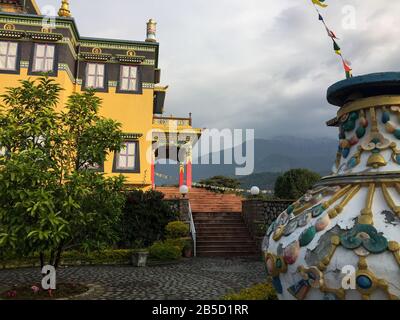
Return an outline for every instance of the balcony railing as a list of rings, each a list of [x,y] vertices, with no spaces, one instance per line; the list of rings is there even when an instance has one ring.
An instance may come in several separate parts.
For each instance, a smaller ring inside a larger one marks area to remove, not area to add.
[[[153,119],[153,124],[157,125],[168,126],[174,126],[178,127],[187,126],[192,126],[192,119],[190,114],[189,118],[185,118],[171,117],[173,116],[168,117],[164,117],[154,116]]]

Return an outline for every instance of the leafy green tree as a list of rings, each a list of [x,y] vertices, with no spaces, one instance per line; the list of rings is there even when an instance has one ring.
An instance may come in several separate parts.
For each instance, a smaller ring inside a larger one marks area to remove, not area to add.
[[[320,175],[306,169],[295,169],[288,171],[278,178],[275,184],[275,196],[282,199],[298,199],[308,191],[314,184],[320,180]]]
[[[200,184],[202,184],[210,186],[222,187],[234,189],[239,189],[241,185],[241,183],[239,179],[223,176],[215,176],[210,178],[209,178],[199,181]]]
[[[2,97],[3,101],[0,112],[0,145],[4,148],[0,160],[0,251],[22,256],[40,255],[41,265],[48,264],[58,266],[63,250],[73,248],[89,250],[105,246],[117,240],[116,224],[120,221],[124,199],[122,191],[124,181],[122,177],[108,178],[96,172],[90,168],[102,163],[109,152],[120,150],[122,143],[122,134],[119,123],[98,116],[101,100],[91,91],[73,94],[62,111],[58,111],[60,86],[52,80],[41,78],[36,81],[24,80],[19,87],[8,89]]]

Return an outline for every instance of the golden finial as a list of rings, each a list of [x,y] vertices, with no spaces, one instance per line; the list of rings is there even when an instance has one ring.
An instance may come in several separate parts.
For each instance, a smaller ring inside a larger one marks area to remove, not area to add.
[[[71,13],[69,7],[69,0],[62,0],[61,8],[59,9],[58,14],[61,17],[71,17]]]
[[[147,23],[147,36],[146,41],[149,42],[157,42],[156,37],[156,33],[157,23],[154,19],[150,19]]]

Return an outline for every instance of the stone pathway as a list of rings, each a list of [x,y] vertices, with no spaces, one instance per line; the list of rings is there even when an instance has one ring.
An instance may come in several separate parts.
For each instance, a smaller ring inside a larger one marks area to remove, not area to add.
[[[266,280],[266,274],[263,262],[244,258],[197,258],[193,259],[186,259],[178,264],[154,267],[136,268],[129,266],[89,266],[62,268],[58,270],[57,277],[58,282],[73,281],[95,285],[92,293],[88,296],[82,297],[82,299],[127,300],[204,300],[219,299],[227,293],[251,286]],[[16,284],[41,282],[40,270],[28,268],[29,269],[0,270],[0,290]]]

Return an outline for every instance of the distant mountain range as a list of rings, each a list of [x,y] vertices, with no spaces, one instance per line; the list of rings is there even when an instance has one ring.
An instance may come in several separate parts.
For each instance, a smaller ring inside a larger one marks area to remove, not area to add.
[[[262,189],[273,186],[276,179],[280,174],[288,170],[296,168],[306,168],[323,175],[330,173],[334,161],[338,143],[337,140],[330,138],[301,138],[289,136],[282,136],[271,139],[258,139],[254,140],[255,151],[254,160],[254,173],[248,176],[236,176],[235,171],[236,165],[232,164],[193,164],[193,180],[198,181],[202,179],[217,175],[235,176],[243,181],[244,186],[258,185]],[[167,179],[156,177],[156,184],[178,184],[179,167],[175,164],[163,165],[165,164],[156,164],[156,172],[173,177],[171,179]],[[222,150],[220,153],[221,159],[226,151]],[[246,147],[242,145],[242,151]],[[233,152],[229,148],[227,152]]]

